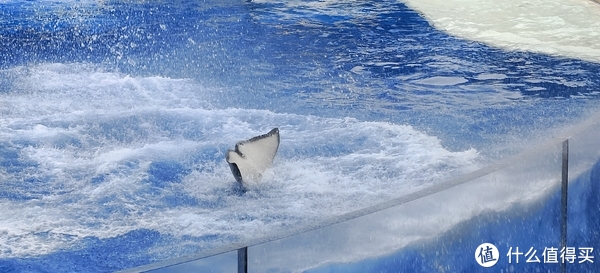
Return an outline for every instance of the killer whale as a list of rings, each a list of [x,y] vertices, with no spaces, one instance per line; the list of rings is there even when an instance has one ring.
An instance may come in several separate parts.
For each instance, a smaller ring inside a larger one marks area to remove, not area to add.
[[[236,143],[234,150],[228,150],[226,154],[226,160],[231,170],[236,181],[243,185],[250,182],[258,182],[261,180],[263,172],[271,165],[279,146],[280,140],[279,132],[278,128],[274,128],[266,134],[257,136],[247,140]]]

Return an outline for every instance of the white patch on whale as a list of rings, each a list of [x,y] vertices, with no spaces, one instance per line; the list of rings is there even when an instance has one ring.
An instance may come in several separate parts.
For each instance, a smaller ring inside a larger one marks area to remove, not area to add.
[[[227,150],[226,159],[236,180],[244,185],[251,182],[256,183],[260,181],[264,172],[272,163],[279,146],[280,140],[279,132],[278,128],[275,128],[266,134],[254,137],[248,140],[239,142],[235,145],[235,150]]]

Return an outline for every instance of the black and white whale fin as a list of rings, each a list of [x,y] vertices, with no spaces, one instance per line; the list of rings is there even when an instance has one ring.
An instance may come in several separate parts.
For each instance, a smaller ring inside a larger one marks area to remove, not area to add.
[[[239,142],[235,145],[235,150],[227,150],[226,159],[236,180],[242,184],[250,182],[259,182],[264,172],[272,163],[278,149],[280,141],[279,131],[277,127],[266,134],[254,137],[248,140]]]

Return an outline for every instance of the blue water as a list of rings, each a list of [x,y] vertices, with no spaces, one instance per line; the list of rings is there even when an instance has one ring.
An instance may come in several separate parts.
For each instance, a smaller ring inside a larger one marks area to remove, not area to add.
[[[176,3],[36,1],[6,1],[0,3],[0,208],[0,271],[36,272],[107,272],[162,260],[257,237],[268,233],[334,216],[427,187],[451,176],[471,171],[495,159],[527,149],[559,128],[581,120],[596,108],[600,87],[600,65],[581,60],[501,49],[453,37],[432,27],[424,18],[401,3],[390,1],[368,1],[309,6],[310,2],[180,1]],[[279,127],[283,138],[279,154],[263,185],[241,192],[223,160],[225,151],[240,140],[269,131],[273,127]]]

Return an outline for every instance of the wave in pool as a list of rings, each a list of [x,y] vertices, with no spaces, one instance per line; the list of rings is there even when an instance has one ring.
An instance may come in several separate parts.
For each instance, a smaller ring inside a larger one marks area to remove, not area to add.
[[[418,131],[408,125],[399,125],[383,122],[367,122],[349,118],[328,118],[306,115],[277,113],[265,110],[212,107],[210,100],[211,92],[193,81],[154,77],[132,77],[85,64],[47,64],[31,67],[16,67],[0,72],[11,80],[11,90],[0,94],[7,103],[3,109],[0,173],[2,198],[0,204],[6,211],[0,215],[0,254],[2,258],[36,256],[72,248],[91,238],[105,240],[140,230],[152,230],[174,242],[189,238],[190,251],[238,240],[260,237],[266,233],[323,219],[421,189],[455,174],[475,169],[479,153],[474,149],[456,152],[445,149],[437,138]],[[252,186],[245,192],[239,189],[224,159],[224,153],[238,141],[267,131],[277,125],[281,132],[281,146],[273,166],[260,185]],[[183,254],[175,251],[166,256]]]

